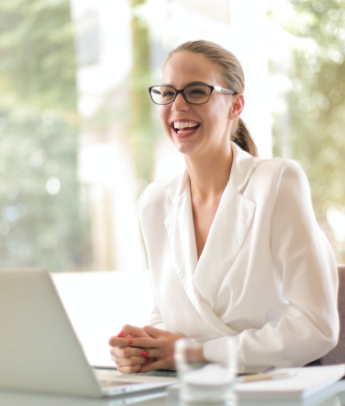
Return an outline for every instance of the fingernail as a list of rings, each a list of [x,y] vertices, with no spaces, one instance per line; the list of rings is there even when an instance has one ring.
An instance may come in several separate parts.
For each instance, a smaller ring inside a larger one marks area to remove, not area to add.
[[[148,352],[144,351],[142,351],[140,355],[143,357],[147,357],[149,355]]]
[[[141,368],[140,370],[135,372],[136,373],[140,373],[141,372]]]
[[[145,362],[149,362],[150,360],[150,358],[145,358],[144,360]]]
[[[116,336],[118,337],[122,337],[124,334],[123,330],[122,332],[121,330],[120,333]]]
[[[133,340],[131,339],[130,340],[129,338],[128,343],[130,346],[133,342]]]

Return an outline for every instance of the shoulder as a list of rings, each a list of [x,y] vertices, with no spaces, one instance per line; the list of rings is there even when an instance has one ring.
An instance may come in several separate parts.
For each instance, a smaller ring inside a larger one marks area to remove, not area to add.
[[[159,180],[152,183],[146,187],[146,188],[139,198],[138,203],[138,209],[139,217],[142,218],[142,214],[149,215],[157,215],[163,210],[164,212],[171,203],[171,197],[167,192],[171,186],[174,190],[180,181],[184,174],[180,174],[170,179]]]
[[[164,185],[166,182],[166,180],[160,180],[152,183],[147,186],[140,196],[138,201],[138,205],[143,207],[145,205],[154,203],[158,201],[161,201],[164,197]]]
[[[258,170],[263,170],[268,169],[271,171],[280,171],[286,169],[284,168],[289,169],[299,171],[299,170],[303,172],[303,171],[298,162],[294,160],[290,159],[277,157],[278,158],[267,158],[269,159],[257,158],[256,161],[256,166]]]
[[[278,198],[283,198],[289,201],[296,198],[310,200],[310,189],[307,177],[305,173],[298,162],[290,159],[280,158],[273,158],[271,159],[257,159],[255,169],[252,173],[244,191],[244,196],[256,202],[256,203],[265,205],[266,209],[273,207]]]
[[[301,167],[298,162],[291,159],[279,158],[274,158],[270,159],[257,159],[256,165],[256,169],[253,174],[254,178],[259,178],[277,187],[284,185],[282,184],[297,183],[308,183],[306,175],[304,171]]]
[[[165,183],[163,180],[159,180],[152,183],[147,186],[139,198],[137,204],[137,209],[139,218],[142,219],[144,214],[147,216],[150,212],[154,215],[155,210],[164,202],[165,197],[165,193],[163,188]]]
[[[234,144],[233,149],[234,154],[230,179],[230,186],[241,193],[245,193],[246,189],[248,192],[248,186],[253,192],[257,191],[260,195],[263,189],[267,191],[279,183],[284,178],[294,178],[306,181],[305,173],[297,162],[293,160],[284,158],[273,158],[265,159],[255,157],[247,153]]]

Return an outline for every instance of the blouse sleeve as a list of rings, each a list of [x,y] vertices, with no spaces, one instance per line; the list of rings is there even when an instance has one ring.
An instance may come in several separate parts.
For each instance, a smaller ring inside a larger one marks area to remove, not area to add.
[[[247,329],[234,337],[239,352],[239,362],[249,365],[270,365],[282,367],[301,366],[321,357],[331,350],[337,343],[339,332],[339,324],[337,306],[338,277],[335,259],[328,241],[320,229],[314,215],[311,201],[309,185],[305,174],[298,164],[293,161],[285,161],[274,182],[276,199],[271,220],[271,253],[276,275],[282,290],[282,295],[287,302],[284,313],[278,321],[268,322],[260,329]],[[217,342],[225,338],[219,338],[203,344],[206,358],[214,359],[221,356],[217,351]]]
[[[150,319],[148,324],[154,327],[159,329],[166,330],[165,326],[164,325],[161,313],[159,309],[152,285],[152,279],[151,280],[151,292],[153,305],[151,309]],[[137,216],[141,225],[142,225],[141,214],[140,205],[143,198],[147,189],[145,189],[140,196],[137,202],[136,211],[137,209]],[[152,278],[152,274],[151,277]]]
[[[153,303],[154,303],[152,308],[150,317],[149,324],[150,325],[154,327],[162,330],[166,330],[160,311],[156,301],[154,293],[152,288]]]

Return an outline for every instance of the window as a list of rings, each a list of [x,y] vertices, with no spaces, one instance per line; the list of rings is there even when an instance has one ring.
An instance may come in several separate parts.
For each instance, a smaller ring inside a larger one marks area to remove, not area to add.
[[[60,0],[56,1],[24,0],[19,7],[13,7],[11,0],[3,0],[0,5],[0,82],[2,93],[0,104],[0,267],[43,266],[55,271],[147,269],[146,258],[136,212],[136,201],[148,183],[156,179],[173,176],[184,168],[183,157],[177,154],[165,136],[147,92],[147,86],[160,83],[162,66],[169,52],[177,45],[188,40],[207,39],[218,43],[234,52],[243,65],[246,78],[246,105],[243,117],[250,129],[262,157],[281,156],[298,160],[308,175],[317,219],[331,242],[339,262],[345,262],[345,228],[344,141],[345,65],[343,53],[345,1],[272,0],[268,2],[227,0],[126,0],[108,1]]]

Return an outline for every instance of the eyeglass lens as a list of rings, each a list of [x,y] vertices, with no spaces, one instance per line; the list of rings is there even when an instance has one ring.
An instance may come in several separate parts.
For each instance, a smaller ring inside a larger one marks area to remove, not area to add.
[[[211,91],[210,87],[203,85],[195,85],[191,86],[187,86],[184,90],[183,93],[187,101],[194,104],[201,104],[207,102],[210,97]],[[174,88],[169,86],[154,86],[151,90],[151,96],[154,102],[154,103],[163,105],[171,103],[174,99],[176,92]]]

